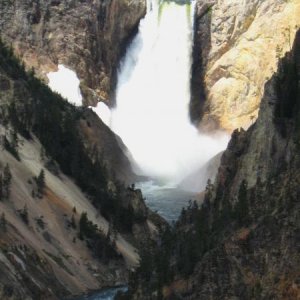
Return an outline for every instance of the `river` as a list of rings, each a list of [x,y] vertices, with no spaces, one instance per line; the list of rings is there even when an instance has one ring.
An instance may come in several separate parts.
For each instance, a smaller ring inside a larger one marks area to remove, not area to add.
[[[126,286],[122,286],[120,287],[112,288],[108,288],[101,291],[95,292],[88,295],[80,296],[79,297],[72,299],[75,300],[113,300],[119,291],[125,292],[126,290],[127,292],[127,288]]]
[[[120,64],[117,78],[116,97],[116,107],[110,110],[103,102],[99,102],[97,108],[93,108],[99,116],[114,132],[120,136],[131,153],[130,157],[137,173],[160,183],[154,186],[149,182],[141,185],[149,206],[160,213],[165,217],[169,206],[168,220],[174,218],[191,197],[190,193],[178,188],[182,182],[191,179],[189,184],[184,185],[194,192],[199,186],[204,187],[208,178],[203,166],[214,156],[226,148],[229,137],[223,134],[210,136],[200,132],[190,121],[189,111],[193,37],[193,19],[195,7],[195,0],[185,4],[179,5],[189,1],[175,1],[147,0],[147,14],[140,23],[138,32],[128,47],[125,55]],[[78,95],[79,87],[79,81],[75,73],[61,65],[59,71],[48,74],[50,87],[66,96],[69,101],[80,105],[82,97]],[[198,170],[204,170],[196,179],[192,174],[199,174]],[[69,83],[61,86],[61,82]]]
[[[228,136],[222,134],[211,136],[202,133],[191,123],[189,113],[193,34],[193,20],[195,5],[195,0],[188,4],[181,5],[173,1],[147,0],[147,13],[145,17],[140,23],[138,32],[128,48],[119,68],[116,93],[116,107],[111,110],[100,102],[95,110],[100,117],[114,132],[120,136],[130,152],[137,172],[152,180],[136,184],[136,187],[141,188],[147,204],[152,210],[156,211],[170,223],[177,219],[182,209],[195,195],[194,191],[186,191],[179,188],[181,182],[200,169],[213,157],[226,148]],[[117,292],[118,288],[103,291],[80,299],[96,300],[113,299]],[[203,181],[203,187],[208,178],[204,175],[198,178]]]

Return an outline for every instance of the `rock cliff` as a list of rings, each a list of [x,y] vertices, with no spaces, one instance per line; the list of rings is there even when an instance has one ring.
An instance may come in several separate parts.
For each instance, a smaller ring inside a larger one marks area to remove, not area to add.
[[[299,273],[299,186],[299,106],[300,100],[299,96],[300,62],[300,32],[298,32],[293,49],[280,62],[277,73],[267,82],[261,103],[258,118],[255,124],[251,126],[247,132],[242,130],[234,132],[230,143],[222,158],[215,187],[209,188],[207,195],[212,191],[212,196],[207,198],[204,210],[210,215],[207,220],[212,225],[210,235],[215,235],[211,240],[215,243],[196,266],[188,284],[189,288],[185,292],[190,295],[188,299],[230,298],[245,299],[296,299],[300,296]]]
[[[242,129],[234,131],[227,149],[223,155],[215,184],[208,183],[202,207],[198,207],[197,203],[192,204],[182,213],[173,233],[166,233],[155,252],[163,260],[151,264],[146,260],[132,285],[132,299],[154,299],[158,298],[177,299],[298,299],[300,295],[300,278],[299,233],[300,227],[299,208],[300,158],[299,154],[300,136],[300,32],[298,32],[293,48],[279,63],[278,70],[266,84],[257,121],[246,131]],[[147,284],[147,276],[153,279]]]
[[[192,82],[192,92],[191,113],[193,120],[197,122],[201,120],[200,127],[207,130],[222,128],[228,131],[241,127],[248,128],[257,117],[260,101],[263,95],[265,82],[269,79],[276,69],[278,59],[291,49],[296,30],[300,24],[300,4],[298,0],[287,1],[283,0],[274,1],[270,0],[265,1],[257,0],[246,1],[206,0],[198,0],[196,8],[193,75]]]
[[[0,1],[0,30],[2,39],[12,46],[28,67],[34,67],[36,71],[42,78],[46,79],[45,75],[50,71],[55,71],[58,64],[64,64],[76,72],[81,81],[81,90],[86,105],[95,105],[101,99],[112,106],[114,99],[114,92],[116,81],[116,73],[120,58],[124,51],[127,43],[136,30],[139,22],[146,12],[146,0],[140,0],[133,1],[127,0],[112,0],[106,1],[102,0],[88,1],[45,0],[41,1],[32,0]]]
[[[161,219],[157,222],[157,216],[147,209],[140,191],[132,187],[128,188],[122,183],[127,178],[126,166],[130,165],[123,151],[124,146],[110,130],[90,109],[73,106],[54,93],[31,72],[27,72],[13,54],[12,49],[7,47],[0,41],[0,245],[0,299],[63,299],[68,296],[85,292],[89,290],[127,282],[129,270],[136,267],[139,261],[138,246],[146,239],[156,239],[159,226],[165,224]]]

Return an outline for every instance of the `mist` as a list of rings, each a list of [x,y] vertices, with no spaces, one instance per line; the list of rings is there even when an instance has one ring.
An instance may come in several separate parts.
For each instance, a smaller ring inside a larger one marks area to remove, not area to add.
[[[101,101],[93,110],[97,113],[104,123],[120,136],[130,152],[133,165],[137,165],[136,171],[140,174],[149,177],[166,185],[176,185],[182,182],[192,190],[193,181],[197,182],[194,188],[205,185],[208,176],[202,172],[198,177],[201,182],[195,181],[193,174],[199,174],[198,170],[204,169],[205,164],[218,153],[226,148],[229,138],[225,133],[214,133],[214,135],[207,135],[200,133],[198,129],[191,124],[189,115],[190,87],[192,54],[194,2],[190,4],[180,5],[175,2],[155,0],[148,0],[148,12],[140,24],[138,33],[128,48],[125,56],[119,68],[116,93],[116,106],[112,111]],[[79,88],[79,80],[76,73],[60,64],[57,72],[48,73],[49,85],[52,89],[60,93],[71,102],[77,105],[82,105],[82,98]],[[191,181],[190,185],[187,181]]]
[[[191,57],[193,34],[193,10],[194,4],[188,5],[179,5],[173,2],[164,3],[160,5],[155,0],[148,2],[148,12],[145,19],[141,21],[139,32],[128,49],[119,71],[118,78],[116,107],[111,114],[110,125],[113,131],[121,137],[139,166],[143,174],[166,182],[175,184],[204,165],[207,161],[226,147],[228,140],[228,136],[222,133],[209,136],[202,134],[191,124],[189,116],[191,65]]]

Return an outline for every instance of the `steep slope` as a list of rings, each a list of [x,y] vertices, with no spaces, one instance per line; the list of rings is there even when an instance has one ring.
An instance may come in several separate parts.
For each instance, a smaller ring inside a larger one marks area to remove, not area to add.
[[[157,223],[164,224],[146,208],[141,192],[133,187],[128,188],[115,177],[116,166],[126,160],[121,148],[119,139],[88,109],[75,107],[54,93],[31,73],[26,73],[23,67],[10,49],[0,42],[0,129],[1,141],[0,164],[0,272],[0,299],[61,299],[66,296],[119,283],[125,283],[128,279],[128,270],[137,266],[139,259],[137,249],[142,241],[156,237],[157,228],[149,218],[155,218]],[[110,162],[111,154],[114,160]]]
[[[193,98],[191,105],[192,118],[197,122],[201,121],[200,127],[208,130],[222,128],[231,131],[240,127],[246,128],[253,123],[257,116],[260,102],[264,91],[264,85],[274,72],[278,59],[291,49],[295,33],[300,24],[300,4],[298,0],[285,1],[281,0],[275,1],[271,0],[263,1],[259,0],[243,1],[229,1],[199,0],[197,3],[195,29],[193,78],[192,83]]]
[[[28,67],[33,67],[42,78],[50,71],[56,70],[58,64],[64,64],[76,72],[81,81],[81,90],[84,97],[85,104],[94,105],[101,99],[112,104],[116,78],[116,73],[120,58],[128,41],[137,28],[139,21],[144,15],[146,11],[146,0],[133,1],[127,0],[66,1],[60,0],[45,0],[41,1],[29,0],[19,0],[17,1],[1,1],[0,8],[0,30],[2,39],[12,46]]]
[[[132,285],[132,295],[130,299],[205,299],[299,299],[300,295],[299,268],[300,264],[299,247],[300,213],[299,191],[300,175],[299,171],[300,161],[299,151],[300,139],[299,130],[300,108],[300,33],[298,31],[293,49],[280,62],[277,73],[266,84],[257,121],[247,130],[235,131],[227,149],[222,156],[221,163],[215,184],[208,184],[203,205],[199,208],[197,204],[192,204],[183,212],[174,232],[165,232],[159,247],[152,252],[163,259],[155,263],[144,259]]]
[[[45,169],[46,190],[43,197],[33,196],[33,191],[36,191],[35,179],[44,165],[40,158],[41,145],[36,141],[27,141],[19,138],[23,145],[18,149],[21,161],[17,161],[12,155],[3,150],[0,155],[1,173],[8,163],[12,176],[11,191],[9,199],[1,199],[0,208],[1,214],[5,213],[6,226],[1,225],[1,254],[0,265],[1,273],[6,275],[0,278],[0,299],[7,299],[45,299],[59,299],[72,293],[76,294],[89,289],[96,289],[100,287],[126,281],[126,268],[121,259],[113,260],[109,264],[96,258],[86,246],[86,241],[78,239],[79,220],[82,212],[87,212],[89,218],[105,233],[108,229],[108,222],[101,216],[97,212],[87,198],[70,179],[62,174],[58,177]],[[128,254],[124,253],[131,263],[136,263],[136,254],[128,243]],[[28,224],[21,218],[21,213],[26,206],[28,213]],[[70,225],[73,217],[75,221],[76,229]],[[72,211],[76,206],[76,214]],[[116,277],[116,270],[120,275]]]
[[[224,298],[236,297],[240,299],[298,299],[300,294],[299,278],[299,249],[299,183],[300,179],[299,168],[299,122],[300,88],[299,84],[300,74],[300,33],[297,33],[293,51],[285,56],[279,65],[279,70],[266,85],[257,122],[246,132],[242,131],[234,133],[228,148],[222,158],[221,165],[215,187],[210,187],[203,210],[206,215],[205,219],[210,225],[206,227],[209,233],[207,252],[196,266],[193,274],[190,278],[189,287],[185,293],[190,294],[189,299]]]

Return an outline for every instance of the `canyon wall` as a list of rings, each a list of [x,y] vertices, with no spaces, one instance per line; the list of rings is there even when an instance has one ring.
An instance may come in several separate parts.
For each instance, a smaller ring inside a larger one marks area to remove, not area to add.
[[[133,1],[127,0],[91,0],[87,1],[75,0],[70,1],[64,0],[45,0],[41,1],[29,0],[18,0],[13,2],[9,1],[0,1],[0,30],[2,39],[8,44],[12,45],[18,55],[28,68],[33,67],[39,76],[46,79],[46,73],[57,70],[57,64],[63,64],[76,72],[81,81],[80,87],[86,105],[94,105],[101,100],[112,106],[114,100],[114,92],[116,81],[116,74],[119,61],[129,40],[136,31],[139,22],[146,12],[146,0],[140,0]]]
[[[11,49],[0,42],[0,248],[0,299],[58,299],[111,285],[126,284],[129,271],[136,267],[139,261],[138,248],[142,242],[156,238],[159,224],[166,225],[163,220],[146,208],[141,191],[124,184],[128,175],[132,174],[128,160],[124,153],[126,149],[117,136],[88,108],[75,107],[53,92],[30,72],[26,72],[24,67],[14,55]]]
[[[271,0],[263,1],[259,0],[243,1],[236,0],[232,1],[220,0],[198,0],[196,8],[193,75],[192,76],[192,91],[191,114],[192,118],[196,123],[200,123],[200,128],[210,130],[220,128],[230,131],[240,127],[246,128],[253,123],[258,114],[259,104],[263,94],[265,82],[269,79],[276,69],[278,59],[291,49],[296,31],[300,24],[300,4],[298,0],[281,0],[275,1]]]
[[[299,30],[292,50],[281,59],[277,71],[266,84],[260,106],[258,118],[247,131],[242,129],[234,131],[230,142],[221,159],[221,163],[215,183],[208,182],[203,203],[200,207],[195,203],[191,202],[188,208],[183,210],[173,232],[165,232],[161,242],[153,252],[158,257],[151,263],[142,261],[140,271],[130,286],[131,299],[152,299],[157,295],[165,299],[187,299],[191,300],[208,299],[298,299],[300,295],[300,274],[299,270],[300,230],[299,203],[300,163],[300,32]]]
[[[234,132],[230,143],[221,160],[221,164],[215,185],[207,188],[206,201],[202,209],[210,226],[210,249],[196,266],[188,284],[188,299],[230,298],[235,297],[241,299],[298,299],[300,294],[299,275],[299,221],[299,118],[300,88],[299,84],[300,72],[300,32],[297,32],[293,50],[280,61],[278,70],[266,84],[257,121],[246,131],[242,130]]]

